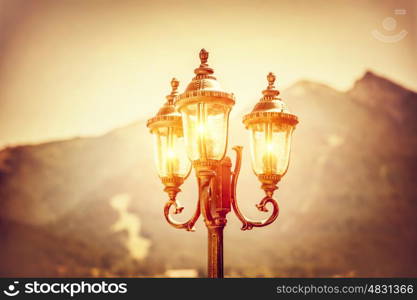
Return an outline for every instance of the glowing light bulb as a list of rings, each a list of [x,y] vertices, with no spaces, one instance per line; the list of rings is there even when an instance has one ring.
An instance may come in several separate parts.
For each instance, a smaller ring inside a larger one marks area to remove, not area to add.
[[[273,143],[268,143],[267,146],[267,151],[269,152],[273,152],[274,148],[274,147]]]
[[[205,126],[203,124],[199,124],[197,128],[198,133],[201,135],[203,135],[205,131]]]
[[[168,158],[174,158],[175,157],[175,153],[173,149],[169,149],[168,148],[167,153]]]

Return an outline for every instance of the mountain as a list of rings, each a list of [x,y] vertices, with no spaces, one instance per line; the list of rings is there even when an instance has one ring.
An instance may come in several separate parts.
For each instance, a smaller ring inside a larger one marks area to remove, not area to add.
[[[225,273],[229,276],[417,276],[417,219],[414,215],[417,211],[417,134],[415,118],[417,111],[417,94],[383,77],[368,71],[348,92],[341,92],[319,83],[302,80],[281,93],[282,97],[300,120],[294,135],[290,168],[276,194],[280,207],[280,215],[276,222],[267,227],[245,232],[240,231],[240,225],[231,212],[225,234]],[[166,198],[156,174],[152,156],[152,141],[145,123],[141,121],[112,131],[100,137],[80,138],[37,145],[12,147],[0,150],[0,243],[2,251],[0,258],[0,276],[163,276],[167,270],[196,269],[200,276],[205,276],[206,252],[206,230],[201,219],[197,224],[197,231],[193,233],[177,230],[167,225],[163,216],[163,208]],[[238,144],[245,146],[243,166],[238,185],[238,199],[243,210],[251,217],[263,217],[254,207],[262,196],[259,183],[251,170],[247,136],[239,115],[231,120],[231,145]],[[195,205],[197,191],[194,176],[190,176],[178,197],[185,207],[184,216],[190,216]],[[258,99],[254,99],[243,112],[249,112]]]
[[[413,100],[415,96],[414,92],[396,84],[371,72],[367,71],[361,79],[355,82],[354,86],[348,93],[350,97],[351,97],[360,103],[372,109],[376,109],[383,111],[400,124],[409,122],[409,125],[415,125],[414,119],[415,115],[413,115],[417,109],[417,103]]]

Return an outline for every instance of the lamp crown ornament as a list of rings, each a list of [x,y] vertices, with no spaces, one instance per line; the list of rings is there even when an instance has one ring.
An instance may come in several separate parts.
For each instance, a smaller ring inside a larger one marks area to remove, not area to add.
[[[166,96],[167,101],[163,105],[155,116],[147,121],[147,127],[151,129],[151,131],[159,128],[165,126],[180,128],[182,131],[182,124],[181,115],[176,109],[174,103],[175,98],[178,94],[177,90],[179,86],[179,82],[176,78],[172,78],[171,83],[171,93]]]
[[[275,73],[269,72],[267,76],[268,84],[269,82],[268,87],[268,89],[274,89],[275,87],[274,88],[274,83],[276,79],[276,76],[273,74]]]
[[[175,93],[174,94],[178,93],[176,92],[178,88],[179,84],[179,81],[174,77],[173,79],[172,77],[171,84],[172,90],[171,94]]]
[[[276,78],[275,74],[271,72],[269,72],[267,76],[268,85],[266,89],[262,92],[265,97],[264,98],[265,100],[269,100],[273,99],[281,93],[277,90],[276,90],[274,85]]]
[[[208,66],[207,61],[209,56],[209,52],[207,52],[204,48],[202,49],[201,49],[199,54],[200,62],[200,66],[196,69],[194,71],[195,74],[197,75],[196,78],[203,78],[206,76],[208,76],[214,73],[214,70]],[[214,77],[210,76],[211,78],[215,79]]]
[[[200,50],[199,55],[201,61],[201,65],[206,65],[207,63],[207,61],[209,56],[209,52],[207,52],[204,48]]]
[[[269,72],[267,76],[268,85],[266,89],[262,91],[263,97],[259,101],[254,107],[251,113],[244,115],[243,122],[248,129],[251,124],[263,121],[274,120],[279,123],[287,123],[292,126],[295,126],[298,122],[297,116],[290,113],[288,108],[284,101],[278,95],[281,93],[274,86],[276,78],[275,73]]]
[[[169,104],[173,105],[174,101],[175,98],[178,93],[177,90],[179,85],[179,81],[174,77],[171,81],[171,85],[172,89],[170,94],[166,96],[167,99]]]

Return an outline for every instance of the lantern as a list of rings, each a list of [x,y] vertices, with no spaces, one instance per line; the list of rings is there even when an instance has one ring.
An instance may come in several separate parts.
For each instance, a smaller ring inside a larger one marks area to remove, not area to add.
[[[223,159],[225,155],[227,146],[229,114],[231,109],[235,102],[233,94],[224,92],[215,77],[211,75],[215,72],[207,65],[208,52],[202,49],[199,54],[201,62],[200,67],[194,70],[196,75],[183,93],[176,97],[175,104],[176,108],[182,114],[185,142],[188,156],[190,160],[194,162],[199,161],[205,162],[210,161],[219,161]]]
[[[162,181],[167,187],[166,192],[175,192],[171,195],[175,198],[176,193],[179,191],[179,187],[184,181],[189,174],[191,169],[191,164],[186,154],[184,140],[181,115],[176,110],[173,102],[176,95],[179,83],[174,77],[171,82],[172,90],[171,94],[166,97],[167,101],[159,111],[156,116],[148,120],[147,125],[154,137],[154,146],[155,158],[158,174]]]
[[[291,139],[293,131],[298,121],[297,117],[289,112],[284,102],[278,97],[279,91],[275,89],[274,84],[276,78],[273,73],[269,73],[267,77],[268,83],[267,89],[263,91],[263,97],[255,106],[251,113],[244,116],[243,121],[246,127],[250,132],[250,142],[252,166],[254,172],[262,183],[264,190],[268,193],[276,189],[276,185],[287,170],[289,162]]]

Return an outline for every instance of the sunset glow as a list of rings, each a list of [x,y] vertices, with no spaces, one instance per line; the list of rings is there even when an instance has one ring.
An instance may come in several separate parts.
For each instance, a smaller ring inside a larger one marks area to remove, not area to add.
[[[85,135],[97,135],[138,120],[143,120],[159,107],[161,98],[167,93],[166,81],[175,75],[180,81],[180,90],[184,89],[198,61],[195,53],[205,46],[211,53],[210,62],[220,76],[225,89],[235,91],[237,100],[234,112],[238,112],[258,97],[258,92],[264,85],[264,74],[271,70],[277,71],[279,85],[284,88],[301,79],[312,79],[345,90],[367,69],[386,75],[411,88],[417,88],[415,1],[370,1],[352,4],[348,1],[279,1],[209,1],[154,1],[145,3],[140,1],[33,1],[0,1],[3,24],[0,31],[2,56],[0,60],[0,147],[9,144],[43,141]],[[381,24],[385,18],[393,15],[393,9],[400,8],[408,10],[406,15],[396,17],[398,31],[405,29],[409,33],[398,43],[384,43],[373,38],[371,31],[377,29],[386,34]]]

